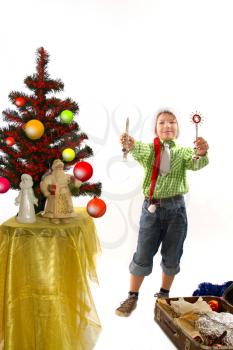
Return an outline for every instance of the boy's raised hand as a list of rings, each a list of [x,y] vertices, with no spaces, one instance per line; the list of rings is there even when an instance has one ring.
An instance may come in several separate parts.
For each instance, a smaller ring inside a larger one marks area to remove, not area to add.
[[[134,142],[135,142],[133,137],[132,137],[126,133],[123,133],[120,137],[120,142],[122,146],[122,148],[127,150],[128,151],[132,150],[134,146]]]
[[[207,141],[203,138],[202,137],[198,137],[194,142],[196,150],[196,154],[199,156],[204,156],[207,152],[207,151],[209,148]]]

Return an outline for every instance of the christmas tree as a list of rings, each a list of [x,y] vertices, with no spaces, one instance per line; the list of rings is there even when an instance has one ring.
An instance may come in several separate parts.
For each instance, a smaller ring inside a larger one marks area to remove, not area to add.
[[[19,189],[20,179],[21,175],[25,173],[32,176],[34,184],[34,190],[35,194],[39,200],[39,205],[37,211],[43,210],[45,200],[40,189],[40,182],[43,176],[50,171],[53,160],[60,158],[65,162],[65,169],[69,169],[73,165],[78,162],[93,155],[92,149],[84,143],[88,138],[86,134],[80,131],[79,125],[73,119],[74,115],[77,115],[79,110],[78,104],[69,98],[62,100],[52,95],[64,90],[64,85],[60,79],[53,80],[50,77],[47,70],[49,59],[48,53],[42,47],[37,50],[37,58],[36,73],[25,78],[24,82],[33,94],[27,95],[23,92],[13,91],[9,94],[10,101],[16,106],[16,110],[6,109],[3,113],[3,118],[9,125],[0,128],[0,176],[9,180],[12,189]],[[71,188],[71,192],[73,196],[88,195],[94,195],[99,196],[101,193],[101,183],[97,183],[83,182],[80,188]]]

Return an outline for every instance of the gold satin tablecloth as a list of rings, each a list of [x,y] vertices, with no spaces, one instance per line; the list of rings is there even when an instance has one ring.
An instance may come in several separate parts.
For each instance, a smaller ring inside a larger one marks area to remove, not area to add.
[[[96,266],[96,256],[100,251],[100,247],[96,232],[94,223],[84,208],[77,209],[77,217],[71,218],[69,224],[51,224],[48,219],[37,216],[37,222],[33,224],[23,224],[17,223],[14,217],[3,223],[0,227],[0,343],[4,342],[3,350],[88,350],[93,349],[98,337],[101,327],[89,287],[89,279],[97,283]]]

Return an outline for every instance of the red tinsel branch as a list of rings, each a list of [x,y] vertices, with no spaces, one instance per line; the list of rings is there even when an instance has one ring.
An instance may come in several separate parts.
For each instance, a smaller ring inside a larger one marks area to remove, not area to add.
[[[101,187],[102,187],[101,183],[91,184],[86,183],[86,184],[81,185],[79,189],[79,193],[83,195],[94,193],[97,195],[95,196],[100,196],[101,192]]]
[[[48,65],[49,56],[48,54],[43,47],[42,47],[38,49],[37,54],[37,67],[36,67],[38,74],[38,81],[43,82],[43,81],[45,74],[47,63]]]
[[[35,90],[38,89],[45,89],[49,91],[50,90],[58,91],[62,90],[64,85],[63,84],[60,80],[54,81],[56,80],[51,80],[41,81],[36,78],[32,77],[27,77],[24,81],[27,86],[31,89]]]
[[[22,119],[20,117],[17,112],[13,111],[8,109],[8,110],[2,112],[3,114],[3,120],[6,121],[10,122],[17,123],[17,125],[22,125],[23,123],[22,124]]]

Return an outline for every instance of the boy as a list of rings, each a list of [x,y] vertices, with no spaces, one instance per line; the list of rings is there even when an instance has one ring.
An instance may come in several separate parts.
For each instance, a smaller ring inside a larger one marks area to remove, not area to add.
[[[169,292],[175,276],[180,270],[180,261],[183,251],[183,245],[187,232],[187,220],[185,204],[183,195],[188,192],[188,185],[186,177],[186,170],[199,170],[208,164],[208,155],[207,157],[208,144],[202,137],[198,137],[195,143],[195,151],[191,148],[177,146],[175,140],[178,136],[179,130],[176,116],[171,112],[166,110],[159,112],[156,118],[155,129],[158,138],[154,140],[154,145],[135,141],[132,137],[125,134],[121,135],[120,141],[123,147],[128,149],[134,158],[144,167],[145,175],[143,186],[143,192],[145,196],[140,221],[137,248],[129,267],[130,271],[130,288],[128,297],[116,310],[116,314],[120,316],[129,316],[136,307],[140,288],[145,276],[149,275],[152,271],[153,262],[153,258],[161,244],[161,251],[162,259],[161,263],[162,271],[162,282],[160,291],[155,296],[164,298],[169,297]],[[162,148],[162,152],[156,152],[156,147]],[[159,167],[159,172],[159,174],[156,174],[156,167]],[[158,166],[158,158],[162,158],[161,159]]]

